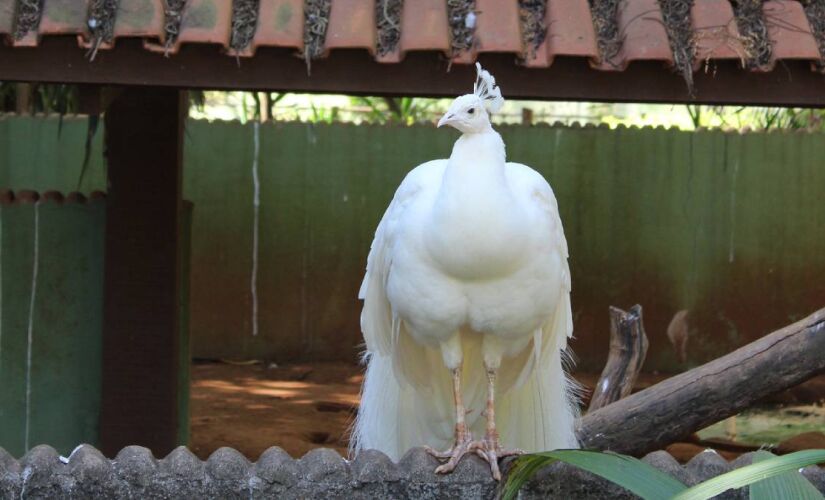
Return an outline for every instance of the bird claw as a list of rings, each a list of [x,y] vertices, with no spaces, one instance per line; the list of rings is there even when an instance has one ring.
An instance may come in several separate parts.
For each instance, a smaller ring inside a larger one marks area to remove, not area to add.
[[[442,452],[429,447],[424,447],[427,452],[439,459],[448,459],[448,461],[435,469],[435,472],[441,474],[452,472],[465,455],[474,453],[489,463],[493,478],[498,481],[502,480],[498,460],[509,456],[520,455],[524,453],[523,451],[518,449],[508,450],[501,448],[497,436],[485,436],[484,439],[473,441],[468,433],[464,438],[457,439],[456,444],[449,449]]]
[[[451,457],[453,448],[443,451],[439,451],[432,448],[428,446],[424,446],[425,451],[438,459],[446,459]]]
[[[440,460],[448,459],[448,461],[436,468],[435,472],[441,474],[450,472],[454,470],[460,460],[464,455],[473,451],[470,447],[473,442],[471,434],[466,431],[457,433],[455,444],[447,450],[443,451],[439,451],[425,445],[425,451]]]
[[[492,475],[496,481],[500,481],[502,478],[498,462],[501,459],[511,456],[524,454],[524,451],[518,449],[506,450],[501,447],[497,436],[491,436],[487,435],[484,439],[471,443],[471,446],[479,457],[487,461],[490,466]]]

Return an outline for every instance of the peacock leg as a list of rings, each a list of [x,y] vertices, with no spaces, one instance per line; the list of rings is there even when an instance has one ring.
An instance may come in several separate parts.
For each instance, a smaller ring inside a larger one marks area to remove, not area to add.
[[[454,470],[461,458],[466,454],[474,452],[471,447],[472,437],[466,425],[465,417],[467,412],[464,406],[461,391],[461,364],[458,367],[452,370],[453,388],[456,413],[455,438],[455,443],[451,448],[445,451],[437,451],[430,447],[425,447],[427,452],[440,459],[448,459],[448,461],[436,468],[435,473],[446,473]]]
[[[522,450],[505,450],[500,445],[499,434],[496,427],[495,418],[495,382],[497,373],[497,369],[488,367],[487,371],[488,387],[486,408],[484,414],[487,421],[485,437],[478,441],[473,442],[470,446],[478,455],[489,463],[493,477],[497,480],[501,480],[501,473],[498,464],[498,460],[508,456],[522,454]]]

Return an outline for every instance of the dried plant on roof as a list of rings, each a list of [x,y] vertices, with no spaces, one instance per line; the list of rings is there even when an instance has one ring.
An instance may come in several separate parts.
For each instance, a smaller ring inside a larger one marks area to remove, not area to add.
[[[614,64],[613,61],[620,51],[622,46],[623,40],[619,29],[618,20],[618,9],[623,0],[589,0],[592,18],[597,39],[601,60],[610,64]]]
[[[683,77],[688,87],[689,92],[693,95],[693,62],[695,55],[695,48],[691,16],[691,9],[693,5],[693,0],[659,0],[660,6],[674,59],[674,64],[677,70]]]
[[[42,9],[42,0],[19,0],[15,25],[14,38],[19,40],[23,38],[31,31],[36,29],[39,25]]]
[[[91,47],[88,54],[90,59],[94,59],[100,46],[105,43],[111,43],[113,40],[115,23],[118,5],[118,0],[92,0],[90,4],[88,18],[88,26],[91,36]]]
[[[816,63],[820,72],[825,72],[825,0],[803,0],[804,9],[818,46],[820,54],[822,59]]]
[[[461,53],[472,49],[474,42],[476,22],[475,0],[447,0],[448,16],[451,38],[451,56],[455,56]]]
[[[747,63],[749,67],[754,68],[763,67],[770,63],[772,51],[771,43],[769,38],[763,10],[763,0],[736,0],[733,4],[737,24],[743,45],[748,58]]]
[[[232,25],[232,32],[230,44],[231,48],[237,51],[241,51],[247,47],[251,42],[254,36],[256,30],[259,8],[259,0],[234,0],[232,4],[233,8]]]
[[[547,28],[545,20],[547,4],[547,0],[519,0],[519,12],[523,50],[522,59],[530,59],[535,58],[536,52],[539,46],[544,42],[547,32]]]
[[[183,10],[187,0],[165,0],[165,19],[164,26],[166,55],[176,42],[180,32]]]
[[[319,57],[323,54],[331,7],[331,0],[304,0],[304,49],[302,55],[306,62],[308,74],[310,72],[311,66],[311,60]]]
[[[403,5],[403,0],[377,0],[375,4],[376,9],[377,41],[377,53],[382,56],[395,50],[400,40],[401,26],[401,13]]]

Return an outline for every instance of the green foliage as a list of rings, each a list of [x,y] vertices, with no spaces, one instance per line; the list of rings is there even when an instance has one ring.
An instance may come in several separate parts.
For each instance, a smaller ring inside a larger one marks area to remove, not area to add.
[[[8,112],[56,114],[62,115],[79,113],[79,93],[77,85],[61,84],[48,84],[0,82],[0,112]],[[202,111],[206,104],[204,91],[193,90],[189,92],[191,106]]]
[[[819,109],[795,108],[741,107],[736,108],[721,106],[686,105],[686,108],[694,127],[716,127],[720,126],[739,129],[747,127],[757,130],[800,130],[821,131],[825,130],[825,111]]]
[[[0,82],[0,112],[12,112],[70,114],[78,112],[78,91],[76,86],[63,84],[37,84]]]
[[[406,97],[353,97],[354,104],[365,106],[369,109],[365,121],[384,124],[391,123],[398,123],[406,125],[410,125],[431,120],[437,101],[433,99]]]
[[[600,476],[628,490],[644,499],[701,500],[708,499],[725,491],[751,485],[751,500],[777,498],[823,499],[822,495],[797,471],[804,466],[825,462],[825,450],[806,450],[779,457],[773,456],[766,452],[757,455],[752,464],[719,476],[689,488],[671,476],[635,458],[616,454],[582,450],[558,450],[522,456],[516,461],[504,487],[503,499],[507,500],[515,498],[519,490],[539,469],[556,461],[563,461]]]
[[[762,458],[749,465],[711,479],[699,484],[680,493],[672,500],[702,500],[711,498],[727,490],[748,486],[767,479],[774,479],[783,492],[778,498],[800,498],[793,495],[787,488],[791,487],[783,477],[784,473],[793,472],[786,477],[791,476],[810,485],[808,481],[796,471],[806,466],[825,462],[825,450],[805,450],[778,457]],[[824,497],[816,490],[816,496],[811,498],[821,499]]]
[[[670,498],[684,490],[685,486],[678,480],[633,457],[607,452],[600,452],[584,450],[558,450],[522,456],[516,461],[505,486],[504,499],[508,500],[516,497],[518,491],[539,469],[556,461],[562,461],[598,475],[629,490],[645,499],[659,499]]]
[[[312,119],[310,120],[314,123],[332,123],[338,121],[339,110],[336,107],[328,108],[316,106],[315,103],[311,103]]]
[[[814,500],[822,498],[822,494],[808,481],[798,473],[792,471],[753,483],[750,487],[750,500],[767,500],[786,497],[801,500]],[[761,450],[754,455],[753,463],[759,463],[770,459],[775,456],[769,452]]]
[[[244,115],[244,121],[251,119],[262,121],[268,120],[273,116],[275,105],[285,97],[287,93],[252,92],[248,94],[245,92],[243,101],[244,107],[243,113]],[[252,108],[250,111],[247,99],[247,95],[251,95],[252,101]]]

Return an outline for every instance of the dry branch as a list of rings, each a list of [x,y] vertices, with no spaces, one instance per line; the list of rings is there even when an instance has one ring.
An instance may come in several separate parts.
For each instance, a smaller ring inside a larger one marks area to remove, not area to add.
[[[610,348],[607,362],[595,388],[588,411],[592,412],[628,396],[643,365],[648,347],[648,340],[644,330],[641,305],[634,305],[629,312],[610,306]]]
[[[578,432],[582,447],[637,455],[660,448],[672,442],[685,438],[693,432],[738,413],[760,398],[794,386],[820,373],[825,372],[825,307],[805,319],[774,332],[725,356],[671,378],[587,415],[580,420]]]

